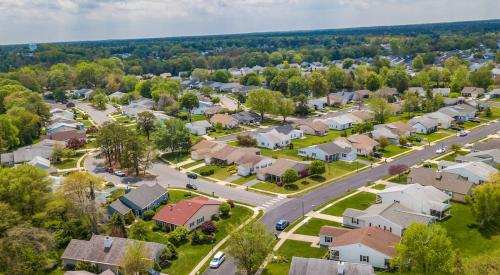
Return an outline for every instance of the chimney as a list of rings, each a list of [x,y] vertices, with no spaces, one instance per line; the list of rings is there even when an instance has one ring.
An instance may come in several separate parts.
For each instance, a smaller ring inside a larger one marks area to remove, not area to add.
[[[105,236],[104,241],[104,250],[105,252],[109,251],[112,245],[113,239],[109,236]]]
[[[339,261],[337,265],[337,274],[340,275],[344,275],[344,272],[345,266],[344,262]]]

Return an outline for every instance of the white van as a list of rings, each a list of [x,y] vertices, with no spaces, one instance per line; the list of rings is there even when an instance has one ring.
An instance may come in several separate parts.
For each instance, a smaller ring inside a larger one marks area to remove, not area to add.
[[[220,251],[219,252],[218,251],[210,262],[210,268],[217,268],[223,263],[225,259],[225,255],[224,252]]]

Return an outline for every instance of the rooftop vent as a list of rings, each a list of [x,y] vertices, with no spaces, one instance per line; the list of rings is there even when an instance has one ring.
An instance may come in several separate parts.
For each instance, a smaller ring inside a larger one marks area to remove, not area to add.
[[[105,251],[109,251],[112,245],[113,240],[110,236],[106,236],[104,239],[104,249]]]

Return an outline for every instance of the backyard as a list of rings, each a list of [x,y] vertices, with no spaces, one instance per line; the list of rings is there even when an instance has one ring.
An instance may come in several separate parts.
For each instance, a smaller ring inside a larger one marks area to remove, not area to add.
[[[376,196],[375,194],[366,192],[361,192],[357,194],[347,198],[341,201],[322,211],[321,213],[336,216],[342,216],[343,212],[348,208],[358,209],[359,210],[363,210],[367,208],[375,202]]]
[[[332,221],[316,218],[312,218],[294,232],[294,233],[299,234],[314,236],[319,236],[319,233],[322,226],[329,226],[342,227],[342,224]]]

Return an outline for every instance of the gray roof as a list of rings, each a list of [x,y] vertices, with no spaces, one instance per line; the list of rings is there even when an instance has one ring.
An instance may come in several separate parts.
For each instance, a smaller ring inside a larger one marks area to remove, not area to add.
[[[350,152],[352,150],[349,148],[344,148],[338,145],[334,142],[327,142],[329,143],[324,143],[316,146],[319,148],[319,149],[328,154],[333,154]]]
[[[274,128],[277,132],[287,135],[294,130],[296,130],[289,124],[285,124],[280,126],[279,126],[275,128]]]
[[[485,141],[476,143],[472,146],[472,151],[481,151],[493,149],[500,148],[500,139],[490,139]]]
[[[334,275],[339,274],[339,268],[342,268],[344,272],[343,275],[368,275],[375,274],[372,265],[345,262],[339,263],[341,262],[335,261],[322,259],[297,257],[293,256],[290,268],[288,275]]]
[[[450,191],[456,193],[465,195],[469,193],[473,187],[473,183],[469,182],[463,178],[458,175],[450,173],[444,172],[438,172],[432,168],[427,168],[421,167],[411,169],[408,179],[412,183],[418,183],[425,186],[431,185],[442,191]]]
[[[158,184],[153,184],[155,185],[151,186],[144,184],[126,194],[124,197],[139,207],[145,208],[157,199],[163,195],[167,192],[165,188]]]
[[[117,212],[122,215],[126,215],[127,213],[131,211],[131,209],[120,201],[119,198],[112,203],[108,206]]]
[[[61,257],[63,259],[68,259],[78,261],[95,263],[96,262],[113,266],[119,266],[122,257],[127,250],[127,245],[139,241],[130,239],[116,237],[112,237],[100,235],[93,235],[89,241],[83,240],[72,239]],[[150,242],[144,242],[147,249],[151,252],[151,256],[156,256],[165,246],[161,244]],[[107,239],[112,241],[111,247],[109,249],[105,249],[104,241]]]

